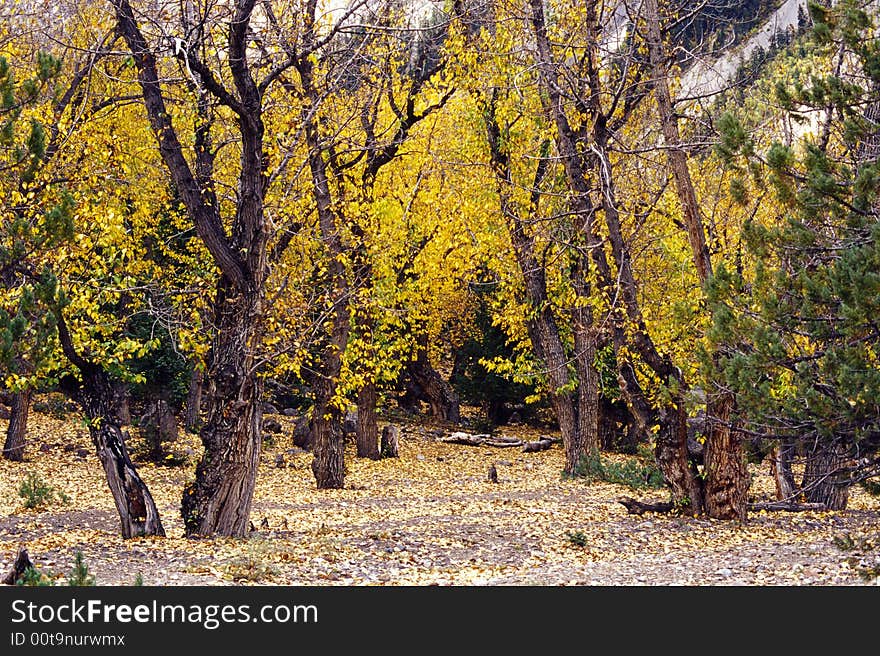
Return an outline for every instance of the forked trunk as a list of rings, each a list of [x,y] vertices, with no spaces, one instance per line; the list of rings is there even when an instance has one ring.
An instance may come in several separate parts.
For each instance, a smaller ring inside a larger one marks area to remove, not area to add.
[[[138,473],[129,456],[120,426],[124,391],[120,385],[111,380],[110,376],[93,364],[81,369],[83,379],[76,391],[76,397],[86,417],[91,437],[104,470],[107,482],[120,517],[122,537],[126,539],[141,536],[165,536],[157,508],[147,486]]]
[[[705,503],[706,512],[709,517],[717,519],[745,519],[747,510],[749,479],[745,455],[741,439],[730,428],[730,419],[732,414],[734,399],[730,393],[722,393],[709,398],[707,413],[710,428],[704,451]]]
[[[363,384],[358,393],[358,418],[356,431],[357,457],[376,459],[380,458],[378,439],[378,428],[376,416],[376,406],[377,398],[375,382],[369,381]]]
[[[260,292],[253,289],[246,293],[236,291],[222,278],[215,307],[215,336],[209,353],[207,375],[214,383],[214,391],[208,399],[205,422],[199,434],[206,450],[196,469],[196,481],[184,490],[181,509],[186,533],[189,537],[215,535],[241,537],[249,531],[249,518],[261,448],[262,398],[262,379],[255,374],[255,355],[259,340],[262,301]]]
[[[23,460],[26,443],[27,422],[32,394],[32,389],[26,389],[13,394],[11,399],[10,416],[3,451],[3,455],[6,459],[19,462]]]
[[[687,446],[687,420],[683,400],[679,398],[677,403],[670,403],[664,408],[664,412],[655,441],[655,458],[662,473],[670,488],[671,496],[676,512],[698,517],[703,511],[703,492],[695,467],[689,457]]]

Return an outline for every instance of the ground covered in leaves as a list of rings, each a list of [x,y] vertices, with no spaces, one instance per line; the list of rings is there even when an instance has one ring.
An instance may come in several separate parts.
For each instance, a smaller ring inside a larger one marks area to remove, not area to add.
[[[880,499],[854,487],[846,512],[754,513],[744,523],[654,515],[631,515],[615,500],[622,495],[657,501],[666,499],[663,490],[632,490],[622,485],[561,477],[563,456],[560,444],[545,451],[527,454],[516,448],[475,447],[440,442],[450,429],[417,422],[401,425],[400,458],[365,462],[348,453],[345,490],[318,491],[310,470],[311,454],[291,449],[292,422],[280,416],[285,430],[265,447],[251,516],[255,529],[246,539],[184,539],[179,507],[182,488],[191,478],[199,447],[197,437],[185,434],[172,448],[174,467],[138,463],[160,509],[168,537],[121,540],[114,506],[86,431],[72,419],[63,420],[33,413],[25,463],[0,462],[0,575],[9,569],[20,546],[26,547],[36,567],[59,585],[65,584],[79,550],[98,585],[131,585],[140,579],[146,585],[699,585],[876,585],[880,580]],[[55,491],[49,504],[28,510],[18,488],[30,472]],[[771,484],[766,465],[753,467],[753,499],[770,500]],[[510,428],[500,432],[536,440],[542,431]],[[489,482],[486,471],[494,463],[499,481]]]

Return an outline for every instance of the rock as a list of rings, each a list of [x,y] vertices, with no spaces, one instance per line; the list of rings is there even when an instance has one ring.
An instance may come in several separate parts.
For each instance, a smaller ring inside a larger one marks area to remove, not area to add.
[[[79,448],[77,449],[76,450],[75,455],[80,458],[85,458],[89,455],[89,451],[87,449],[83,448]]]
[[[294,426],[293,435],[293,444],[302,449],[310,449],[313,444],[313,439],[309,417],[303,416],[297,419]]]
[[[292,408],[285,408],[280,412],[285,416],[292,417],[296,417],[299,413],[298,409]]]
[[[277,419],[273,418],[268,418],[263,420],[263,429],[268,432],[276,434],[281,433],[283,428],[281,424]]]
[[[719,569],[716,573],[721,576],[727,578],[729,578],[733,573],[731,569],[727,568],[721,568],[723,569]]]
[[[275,465],[277,468],[281,468],[285,467],[285,462],[283,454],[280,453],[275,455]]]
[[[72,443],[66,443],[63,447],[63,451],[66,452],[71,452],[75,450],[76,446]]]
[[[271,403],[266,402],[262,404],[262,410],[263,414],[279,414],[279,411],[277,407]]]
[[[508,424],[522,424],[522,417],[518,411],[513,411],[508,419]]]
[[[40,445],[39,450],[40,452],[45,453],[49,453],[51,449],[51,447],[47,444],[44,443]]]
[[[425,460],[425,456],[421,454],[417,454],[416,456],[416,460],[420,461],[424,461]]]

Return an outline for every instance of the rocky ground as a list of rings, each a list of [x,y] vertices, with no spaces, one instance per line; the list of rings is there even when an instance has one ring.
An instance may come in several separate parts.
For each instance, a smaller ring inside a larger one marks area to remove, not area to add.
[[[402,425],[399,458],[372,462],[349,457],[345,490],[316,491],[310,469],[311,454],[291,449],[292,419],[280,416],[284,429],[264,451],[252,515],[255,530],[245,539],[185,540],[179,514],[180,493],[192,474],[194,462],[173,466],[139,465],[161,511],[167,537],[120,540],[114,506],[84,429],[71,422],[37,414],[32,422],[26,463],[0,462],[0,568],[5,574],[20,547],[26,547],[35,565],[57,584],[65,584],[77,550],[81,551],[98,585],[133,585],[139,576],[145,585],[251,585],[702,586],[866,586],[880,582],[880,499],[856,487],[846,512],[754,513],[744,522],[629,514],[617,500],[623,494],[646,500],[664,500],[662,490],[632,490],[620,485],[562,478],[562,448],[524,454],[520,449],[449,444],[439,441],[449,428],[412,424]],[[54,502],[40,509],[24,509],[17,488],[28,472],[35,472],[56,491]],[[766,466],[753,467],[753,499],[769,499],[771,487]],[[184,435],[174,449],[178,455],[198,452],[196,437]],[[540,432],[521,428],[516,434],[534,440]],[[494,463],[499,482],[488,481],[487,470]]]

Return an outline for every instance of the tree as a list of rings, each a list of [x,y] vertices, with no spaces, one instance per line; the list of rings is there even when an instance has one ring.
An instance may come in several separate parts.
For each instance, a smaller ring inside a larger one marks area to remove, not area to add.
[[[181,508],[187,536],[216,534],[238,536],[246,534],[261,443],[261,410],[262,380],[255,374],[264,314],[265,279],[268,273],[267,246],[270,237],[264,211],[269,161],[265,153],[263,116],[265,91],[292,62],[283,62],[259,82],[254,77],[253,52],[249,47],[255,1],[239,0],[227,8],[202,9],[185,5],[177,15],[160,15],[160,27],[171,29],[176,18],[178,33],[153,35],[153,44],[147,40],[129,0],[112,0],[116,27],[128,46],[147,114],[163,161],[194,226],[219,271],[212,309],[213,332],[206,372],[214,384],[200,436],[206,451],[196,470],[196,481],[186,488]],[[170,53],[181,63],[192,88],[190,98],[197,111],[190,160],[166,98],[167,92],[160,69],[168,36],[174,45]],[[236,198],[231,204],[218,196],[219,176],[216,167],[218,151],[211,137],[216,115],[222,111],[239,144]],[[215,75],[206,58],[224,52],[222,77]]]
[[[879,335],[873,317],[877,316],[878,156],[878,117],[880,113],[880,58],[872,34],[874,17],[856,2],[843,1],[830,8],[810,3],[813,30],[808,41],[778,61],[773,88],[777,100],[789,119],[814,118],[816,129],[804,128],[787,142],[776,137],[767,146],[749,135],[740,116],[724,116],[719,151],[738,172],[739,195],[747,191],[749,173],[754,187],[768,180],[776,196],[775,211],[765,220],[752,220],[745,228],[745,246],[755,262],[753,273],[722,270],[712,291],[717,307],[713,337],[724,355],[721,365],[726,381],[742,400],[742,417],[756,436],[781,442],[779,470],[791,472],[789,459],[796,450],[805,457],[803,482],[793,493],[836,510],[846,506],[849,487],[863,476],[876,473],[878,441],[877,398],[879,375],[875,361]]]
[[[646,37],[654,91],[668,160],[692,254],[693,263],[701,286],[709,284],[713,271],[701,210],[688,166],[688,157],[682,146],[682,140],[668,80],[669,76],[661,29],[661,18],[657,0],[645,0]],[[726,386],[714,385],[707,403],[708,432],[703,463],[704,483],[700,505],[710,517],[728,519],[745,518],[749,482],[745,459],[740,438],[730,424],[735,399]],[[684,459],[678,458],[677,465],[680,477],[688,477],[692,469]],[[698,486],[691,484],[690,489],[695,490]]]
[[[22,86],[32,101],[45,85],[52,90],[31,117],[27,149],[16,147],[15,122],[24,105],[15,106],[12,80],[8,78],[11,104],[7,135],[15,160],[11,165],[21,173],[15,180],[17,187],[4,198],[11,201],[3,232],[9,246],[4,255],[5,290],[17,304],[17,315],[9,323],[4,354],[14,353],[20,363],[27,352],[31,372],[57,382],[81,406],[119,514],[123,537],[165,534],[156,507],[148,488],[131,462],[120,428],[124,382],[120,377],[126,355],[144,346],[125,339],[111,346],[113,321],[98,321],[102,306],[94,303],[88,285],[84,294],[67,295],[62,276],[79,274],[82,264],[80,243],[89,240],[81,232],[75,241],[74,208],[85,215],[89,208],[80,202],[94,195],[77,186],[93,174],[71,165],[88,150],[73,138],[104,105],[83,106],[83,89],[95,65],[104,55],[113,35],[98,28],[98,37],[68,51],[86,53],[82,58],[71,54],[67,67],[61,59],[40,52],[36,57],[38,75]],[[109,253],[98,268],[93,260],[85,269],[94,273],[95,283],[102,273],[109,273],[124,260]],[[107,306],[111,315],[125,307],[124,293],[120,291],[105,294],[116,299]],[[77,321],[84,313],[88,317],[86,329],[71,331],[70,320]],[[104,219],[86,228],[113,223],[112,210]],[[118,232],[107,232],[102,245],[109,247]]]

